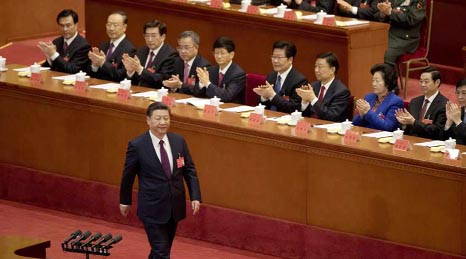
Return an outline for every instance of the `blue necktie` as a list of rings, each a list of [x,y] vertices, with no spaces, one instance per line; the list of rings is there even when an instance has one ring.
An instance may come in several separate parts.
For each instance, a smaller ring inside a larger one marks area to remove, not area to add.
[[[274,91],[277,93],[275,94],[279,94],[281,89],[281,77],[282,76],[278,75],[276,82],[274,86]]]

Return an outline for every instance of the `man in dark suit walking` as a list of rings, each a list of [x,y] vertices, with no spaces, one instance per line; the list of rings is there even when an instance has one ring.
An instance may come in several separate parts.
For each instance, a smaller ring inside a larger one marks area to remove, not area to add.
[[[195,86],[193,91],[196,97],[207,97],[211,98],[215,96],[219,98],[224,102],[244,103],[245,95],[246,74],[242,68],[237,63],[233,62],[235,51],[235,45],[233,41],[226,37],[218,37],[213,45],[213,54],[216,61],[217,65],[207,68],[198,67],[196,71],[200,81]]]
[[[173,72],[173,67],[175,59],[178,55],[174,48],[168,44],[165,43],[167,28],[166,24],[156,20],[145,23],[143,30],[146,46],[142,47],[138,49],[135,58],[127,54],[123,54],[123,63],[127,72],[127,76],[131,79],[133,85],[137,85],[160,89],[162,86],[162,81],[168,79]]]
[[[178,46],[177,48],[179,55],[174,64],[174,72],[168,80],[163,81],[163,85],[169,88],[173,91],[192,95],[194,94],[193,90],[194,86],[200,82],[196,71],[198,67],[205,68],[210,66],[210,62],[201,56],[198,52],[200,41],[199,35],[193,31],[183,31],[178,38]]]
[[[413,98],[410,103],[408,109],[400,109],[396,111],[396,117],[406,134],[431,139],[440,139],[447,119],[445,109],[448,99],[439,92],[439,88],[441,84],[441,74],[437,69],[430,67],[423,71],[420,77],[421,91],[423,95]]]
[[[304,75],[297,70],[292,65],[297,53],[296,47],[293,43],[285,41],[276,41],[273,45],[271,59],[274,72],[272,72],[267,75],[265,84],[253,89],[254,92],[260,96],[261,103],[265,105],[267,109],[290,113],[300,109],[301,103],[301,99],[297,94],[295,90],[308,82]]]
[[[331,121],[340,122],[348,118],[352,117],[350,102],[350,90],[339,80],[335,78],[339,67],[339,63],[337,58],[334,53],[328,52],[318,55],[315,64],[314,72],[318,81],[314,82],[296,90],[298,94],[302,99],[301,108],[303,116],[307,116]]]
[[[58,14],[56,20],[62,31],[62,36],[55,39],[51,42],[39,42],[38,46],[45,55],[46,57],[46,62],[44,62],[43,66],[52,68],[51,70],[73,74],[86,69],[89,63],[88,53],[90,49],[90,46],[86,40],[78,32],[78,14],[74,11],[70,9],[65,9]]]
[[[127,38],[125,34],[128,20],[127,15],[121,11],[117,11],[110,14],[108,17],[106,25],[106,30],[110,40],[100,44],[100,48],[93,47],[90,52],[89,50],[88,56],[91,61],[91,68],[88,70],[91,77],[118,82],[126,78],[126,71],[122,62],[122,57],[124,53],[134,56],[136,52],[136,50],[131,42]]]
[[[120,191],[120,213],[126,217],[129,213],[132,202],[132,187],[137,174],[139,183],[137,215],[143,223],[151,248],[149,259],[170,258],[170,253],[178,222],[186,216],[186,201],[183,179],[185,180],[191,200],[192,212],[194,216],[199,210],[201,199],[200,186],[195,167],[185,140],[182,136],[174,133],[167,133],[170,125],[170,110],[165,104],[156,102],[149,105],[146,113],[149,131],[130,141],[128,146]]]

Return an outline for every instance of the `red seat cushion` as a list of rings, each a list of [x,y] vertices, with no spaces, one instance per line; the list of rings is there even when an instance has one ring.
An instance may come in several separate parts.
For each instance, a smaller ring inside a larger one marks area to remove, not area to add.
[[[247,78],[245,96],[245,104],[251,106],[256,106],[258,103],[258,98],[257,94],[251,89],[258,87],[257,86],[265,84],[266,79],[266,75],[252,74],[247,74]]]

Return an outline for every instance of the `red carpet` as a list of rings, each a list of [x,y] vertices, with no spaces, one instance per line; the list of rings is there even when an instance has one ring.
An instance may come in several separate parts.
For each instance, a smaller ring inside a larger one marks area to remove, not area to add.
[[[111,256],[108,258],[121,259],[130,259],[146,258],[150,249],[143,229],[75,215],[2,200],[0,200],[0,223],[0,235],[34,237],[51,240],[51,247],[47,249],[47,257],[51,259],[70,258],[85,258],[84,254],[63,253],[60,244],[71,233],[77,229],[81,229],[82,231],[89,230],[94,233],[99,231],[105,234],[110,232],[114,235],[119,234],[123,235],[123,240],[117,244],[110,250]],[[268,259],[277,258],[217,245],[210,243],[177,236],[174,243],[172,254],[172,258],[177,259],[181,259],[188,258],[193,259],[216,258],[247,259],[257,258]],[[106,257],[91,256],[91,258],[104,258]]]
[[[237,248],[285,258],[397,258],[415,259],[420,258],[466,258],[462,257],[405,245],[398,244],[377,239],[339,232],[256,215],[233,210],[211,206],[204,204],[202,210],[196,217],[190,216],[180,224],[178,234],[184,237],[188,237]],[[111,231],[102,227],[114,224],[109,222],[124,222],[131,225],[140,225],[134,216],[127,220],[122,220],[117,208],[119,187],[41,172],[34,170],[0,163],[0,199],[20,202],[55,210],[71,212],[80,215],[88,215],[108,222],[97,223],[97,227],[91,225],[82,227],[78,225],[58,223],[49,229],[56,231],[66,229],[65,236],[78,228],[104,232]],[[29,220],[19,217],[17,225],[9,224],[1,228],[18,228],[22,229],[23,225],[28,229]],[[61,217],[45,219],[51,223],[59,222]],[[142,237],[135,236],[136,242],[146,246],[146,242],[142,243]],[[125,233],[129,235],[126,239],[132,239],[133,233]],[[138,228],[136,232],[143,233],[142,228]],[[9,217],[8,213],[1,213],[5,217]],[[43,231],[50,231],[45,225]],[[199,258],[217,258],[208,256]],[[197,258],[189,256],[185,258]]]

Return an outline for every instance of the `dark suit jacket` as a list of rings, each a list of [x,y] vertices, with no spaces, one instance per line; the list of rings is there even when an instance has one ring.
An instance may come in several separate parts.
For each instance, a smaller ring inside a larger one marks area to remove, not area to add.
[[[401,7],[401,4],[406,0],[391,0],[393,10],[390,16],[381,17],[380,12],[377,11],[374,15],[374,21],[385,22],[390,24],[389,35],[389,40],[388,44],[389,48],[393,48],[402,50],[406,53],[412,53],[417,49],[420,38],[420,32],[422,25],[422,23],[426,17],[425,0],[411,0],[410,5]],[[399,11],[394,11],[399,7]]]
[[[199,81],[196,70],[197,67],[210,67],[210,62],[199,55],[197,55],[194,60],[190,68],[189,75],[188,77],[196,79],[195,80],[193,85],[185,84],[184,81],[182,85],[178,90],[178,92],[192,95],[194,94],[193,89],[194,87]],[[184,61],[179,57],[178,56],[175,60],[174,65],[174,70],[173,75],[178,75],[181,81],[183,81],[184,73]]]
[[[137,85],[159,89],[163,86],[161,81],[168,79],[173,72],[173,67],[175,59],[179,56],[175,49],[166,43],[165,42],[155,57],[150,67],[152,71],[149,70],[144,67],[144,68],[140,76],[135,72],[131,79],[133,85]],[[136,54],[138,57],[142,65],[144,66],[147,60],[150,51],[148,47],[145,46],[138,49]]]
[[[424,103],[425,98],[424,96],[420,96],[412,99],[409,105],[408,109],[412,116],[416,119],[413,125],[407,125],[405,132],[406,134],[430,139],[441,139],[441,134],[444,128],[446,120],[446,111],[445,109],[448,99],[444,96],[439,93],[436,97],[432,102],[429,108],[426,112],[424,118],[419,118],[422,107]],[[422,122],[422,119],[427,119],[432,120],[432,124],[426,124]]]
[[[300,111],[301,103],[301,99],[295,89],[307,84],[308,82],[304,75],[297,71],[293,66],[283,83],[279,94],[276,94],[272,100],[261,103],[266,106],[266,109],[270,109],[272,105],[276,107],[278,111],[288,113],[294,112],[296,110]],[[266,80],[271,84],[275,84],[278,76],[278,72],[272,72],[267,75]]]
[[[185,217],[186,213],[186,200],[183,178],[186,182],[191,200],[197,200],[201,201],[200,187],[195,167],[188,149],[186,142],[182,136],[172,133],[168,133],[168,137],[173,157],[173,169],[171,178],[167,179],[152,142],[148,131],[142,135],[130,141],[128,146],[123,174],[121,182],[120,197],[120,203],[127,205],[132,204],[132,187],[137,174],[139,183],[137,214],[143,223],[158,224],[164,224],[168,222],[172,214],[175,221],[179,221]],[[177,168],[177,162],[175,160],[183,156],[185,165],[181,168]]]
[[[462,122],[458,124],[459,125],[454,124],[450,127],[448,131],[442,131],[442,138],[446,140],[450,137],[454,139],[456,139],[456,144],[466,145],[466,123]],[[461,108],[461,118],[464,118],[464,110],[465,109]]]
[[[311,5],[311,0],[304,0],[296,9],[314,12],[318,12],[323,11],[327,13],[328,14],[334,14],[335,10],[335,0],[316,0],[316,5],[314,6]],[[293,6],[289,7],[295,9],[293,5],[293,3],[296,5],[294,1],[292,1],[292,5]]]
[[[312,106],[311,103],[303,112],[303,116],[313,116],[315,113],[319,119],[338,122],[345,121],[348,117],[348,112],[352,107],[349,106],[350,100],[350,92],[348,88],[338,79],[334,79],[330,87],[325,94],[324,98],[322,102],[318,101]],[[316,81],[311,84],[313,88],[315,94],[318,95],[320,91],[321,85],[321,81]]]
[[[122,54],[127,53],[131,56],[135,56],[136,50],[131,42],[130,42],[126,36],[120,43],[113,51],[111,55],[107,58],[103,66],[99,67],[98,72],[93,72],[90,65],[88,71],[91,77],[117,82],[119,82],[126,78],[126,70],[122,62]],[[110,41],[106,41],[108,42],[103,42],[100,46],[100,50],[107,54],[110,45]]]
[[[393,93],[389,93],[375,111],[372,110],[378,97],[375,93],[371,93],[366,95],[364,99],[369,103],[371,108],[367,114],[362,118],[361,118],[359,114],[353,119],[353,124],[357,126],[361,126],[375,129],[389,131],[393,131],[400,127],[395,115],[395,111],[400,108],[403,108],[403,101],[400,97]]]
[[[374,15],[378,12],[377,5],[378,3],[382,1],[383,0],[344,0],[353,6],[358,7],[356,15],[352,13],[341,12],[338,8],[338,15],[349,17],[350,17],[367,20],[372,20],[374,19]],[[365,3],[367,7],[363,8],[361,8],[361,3]]]
[[[46,67],[51,67],[51,70],[73,74],[77,73],[81,70],[85,72],[90,63],[90,61],[88,57],[88,53],[90,49],[90,46],[86,39],[84,39],[79,33],[76,37],[72,42],[67,48],[66,51],[63,51],[64,43],[64,37],[59,37],[53,40],[53,43],[56,47],[57,52],[60,54],[52,63],[51,66],[47,61],[42,65]]]
[[[244,103],[245,96],[246,74],[240,66],[234,62],[232,63],[226,72],[223,78],[222,82],[220,86],[218,85],[219,73],[219,65],[212,66],[208,68],[210,80],[211,84],[207,87],[200,89],[198,84],[195,85],[194,90],[194,95],[197,97],[207,97],[211,98],[215,96],[219,98],[224,102],[232,102],[241,104]]]

